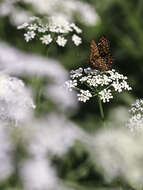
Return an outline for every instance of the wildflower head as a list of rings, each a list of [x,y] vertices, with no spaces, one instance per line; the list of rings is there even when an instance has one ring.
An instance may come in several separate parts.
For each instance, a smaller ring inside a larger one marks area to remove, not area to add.
[[[70,76],[71,79],[65,83],[67,87],[70,91],[74,88],[80,92],[80,93],[76,95],[78,96],[78,100],[81,101],[85,102],[91,98],[97,96],[105,103],[105,102],[109,102],[113,97],[113,93],[117,91],[118,92],[120,93],[124,90],[131,90],[131,88],[128,84],[126,80],[127,80],[127,77],[120,74],[113,69],[111,71],[112,57],[109,48],[109,42],[103,35],[99,40],[97,44],[92,39],[91,44],[89,59],[89,63],[91,66],[91,68],[85,68],[87,69],[80,68],[76,70],[71,71]]]
[[[131,109],[129,111],[131,116],[128,121],[127,123],[127,127],[132,131],[141,131],[143,128],[143,99],[137,99],[135,103],[131,105]]]
[[[14,121],[15,123],[22,122],[28,119],[32,116],[32,109],[36,107],[35,106],[27,88],[25,87],[24,83],[20,80],[14,77],[10,77],[1,73],[0,76],[0,121]]]
[[[77,90],[79,93],[77,94],[79,102],[80,101],[87,102],[90,98],[94,97],[99,96],[101,100],[105,103],[105,102],[109,102],[113,97],[113,94],[116,92],[120,93],[125,90],[131,90],[131,88],[128,84],[127,81],[127,77],[115,71],[114,69],[106,71],[101,71],[89,68],[83,69],[84,68],[80,68],[76,70],[72,70],[70,73],[70,80],[66,81],[65,85],[70,91],[73,89]]]
[[[125,181],[133,187],[133,189],[142,189],[143,185],[142,178],[143,178],[142,167],[143,152],[142,150],[143,137],[141,132],[138,136],[134,136],[126,130],[122,128],[118,128],[114,127],[98,131],[94,137],[93,135],[93,140],[92,149],[89,149],[92,156],[93,156],[96,166],[103,175],[106,181],[110,183],[110,182],[120,178],[120,180]]]
[[[50,43],[55,41],[58,45],[59,46],[64,47],[66,44],[68,40],[67,41],[67,37],[70,33],[72,35],[72,39],[73,43],[77,46],[81,44],[82,42],[81,38],[76,34],[80,34],[82,31],[80,28],[73,23],[71,23],[62,16],[57,17],[53,16],[51,17],[47,17],[43,19],[41,19],[38,17],[31,17],[29,22],[23,24],[19,26],[18,25],[18,29],[23,29],[26,31],[24,35],[26,42],[28,42],[36,37],[37,38],[44,44],[47,45],[51,44]]]

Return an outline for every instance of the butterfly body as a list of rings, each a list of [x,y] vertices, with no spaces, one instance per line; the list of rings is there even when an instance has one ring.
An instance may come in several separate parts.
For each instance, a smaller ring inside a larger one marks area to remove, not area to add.
[[[96,69],[102,71],[106,71],[111,69],[112,61],[112,57],[109,50],[109,41],[104,37],[102,37],[98,40],[100,41],[96,44],[94,40],[91,41],[91,46],[90,50],[89,63],[93,69]]]

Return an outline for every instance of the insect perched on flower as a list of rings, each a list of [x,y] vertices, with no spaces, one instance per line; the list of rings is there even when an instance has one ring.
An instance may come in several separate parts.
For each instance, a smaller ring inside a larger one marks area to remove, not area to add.
[[[89,63],[91,66],[91,68],[81,68],[74,70],[73,69],[70,73],[70,80],[66,81],[66,83],[65,84],[70,91],[73,89],[77,90],[79,93],[77,94],[78,98],[79,101],[86,102],[92,98],[97,96],[99,100],[101,100],[103,103],[108,102],[112,99],[113,99],[113,93],[116,92],[120,93],[124,91],[124,90],[128,90],[128,91],[132,89],[129,85],[127,81],[127,77],[117,72],[113,69],[111,68],[112,62],[112,57],[110,53],[109,46],[109,42],[106,38],[102,36],[99,40],[97,44],[96,44],[94,40],[91,41],[91,46],[90,50]]]
[[[112,62],[112,58],[109,47],[109,43],[108,39],[106,39],[103,35],[99,40],[97,44],[96,44],[94,40],[91,41],[91,46],[90,50],[89,63],[93,69],[99,70],[102,71],[107,71],[111,69]]]

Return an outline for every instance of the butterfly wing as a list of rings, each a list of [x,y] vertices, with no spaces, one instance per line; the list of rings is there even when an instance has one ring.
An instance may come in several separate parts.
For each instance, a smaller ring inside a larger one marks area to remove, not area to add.
[[[103,66],[105,65],[105,61],[102,57],[98,57],[95,61],[93,65],[93,68],[98,70],[103,71]]]
[[[105,57],[106,61],[106,64],[108,69],[106,70],[110,70],[112,66],[113,60],[113,59],[110,53]]]
[[[111,69],[112,63],[112,57],[109,50],[109,42],[104,36],[100,38],[98,43],[97,46],[94,40],[91,41],[90,55],[89,58],[89,64],[90,64],[92,68],[102,71],[107,71]]]
[[[95,62],[96,58],[98,58],[100,56],[98,48],[94,40],[92,40],[91,43],[90,53],[89,58],[89,64],[92,66]]]
[[[109,45],[109,40],[103,36],[99,39],[99,41],[97,45],[99,50],[100,56],[105,56],[110,53],[109,49],[110,43]]]

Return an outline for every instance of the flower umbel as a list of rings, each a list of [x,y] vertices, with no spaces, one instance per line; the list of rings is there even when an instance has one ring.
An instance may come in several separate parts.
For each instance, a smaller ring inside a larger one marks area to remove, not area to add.
[[[128,84],[127,81],[127,77],[121,74],[120,74],[113,69],[112,70],[104,71],[94,70],[90,68],[82,69],[84,68],[80,68],[76,70],[72,70],[70,73],[70,80],[65,82],[65,84],[69,90],[75,89],[81,93],[79,94],[77,94],[79,102],[80,101],[81,101],[85,102],[91,98],[97,96],[103,101],[103,103],[109,102],[113,97],[113,93],[116,92],[120,93],[121,92],[125,90],[131,90],[131,88]]]
[[[141,131],[143,128],[143,99],[137,99],[135,103],[131,105],[131,109],[129,111],[131,116],[128,121],[127,123],[127,127],[132,131]]]
[[[35,106],[28,90],[20,79],[6,75],[0,73],[0,121],[14,121],[14,123],[23,122],[26,120],[30,119],[32,112],[31,112],[35,107]]]
[[[113,98],[112,94],[110,89],[105,89],[100,92],[99,93],[100,96],[102,101],[105,103],[105,102],[109,102],[109,100]]]
[[[28,42],[36,37],[40,39],[41,40],[43,44],[48,45],[53,41],[55,41],[58,45],[59,46],[63,47],[66,45],[67,41],[66,37],[67,37],[68,34],[72,34],[72,40],[76,46],[80,45],[82,42],[81,38],[76,34],[80,34],[82,31],[80,28],[73,23],[71,23],[62,16],[56,17],[56,19],[53,15],[53,17],[47,17],[43,19],[41,19],[37,17],[31,17],[29,22],[27,23],[21,24],[23,25],[18,26],[18,29],[23,29],[27,32],[23,35],[27,43]]]
[[[91,98],[92,96],[92,95],[89,90],[80,90],[80,94],[77,94],[79,102],[80,101],[81,101],[85,102]]]

